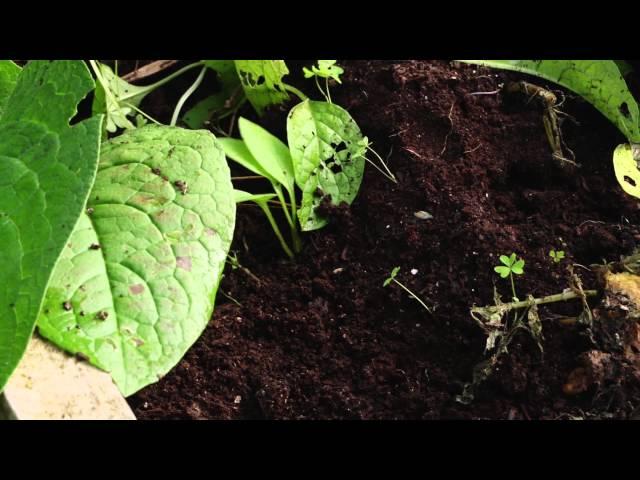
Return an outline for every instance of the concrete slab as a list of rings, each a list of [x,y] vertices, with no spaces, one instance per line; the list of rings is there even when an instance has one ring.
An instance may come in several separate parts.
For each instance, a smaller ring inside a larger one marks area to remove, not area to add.
[[[22,361],[0,396],[0,419],[11,419],[56,420],[60,419],[81,420],[136,420],[134,414],[108,374],[75,357],[69,355],[50,343],[34,335]]]

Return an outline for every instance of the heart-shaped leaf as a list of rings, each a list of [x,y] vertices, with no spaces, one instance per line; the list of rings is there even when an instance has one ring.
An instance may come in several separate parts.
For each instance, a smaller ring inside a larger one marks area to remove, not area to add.
[[[504,266],[497,266],[493,269],[503,278],[507,278],[509,275],[511,271],[512,270],[508,267]]]
[[[288,141],[294,168],[296,184],[303,192],[301,206],[298,212],[301,228],[306,231],[318,229],[326,225],[327,221],[316,213],[316,209],[326,196],[334,206],[344,202],[350,205],[358,193],[364,172],[365,156],[368,142],[351,116],[346,110],[332,103],[307,100],[299,104],[291,110],[287,122]]]
[[[87,213],[82,216],[62,255],[51,281],[38,322],[40,333],[69,352],[82,354],[99,367],[110,372],[123,394],[127,396],[156,381],[176,364],[205,328],[213,310],[215,297],[232,238],[235,220],[235,201],[229,171],[222,148],[210,132],[154,125],[132,130],[104,144],[96,181],[87,205]]]

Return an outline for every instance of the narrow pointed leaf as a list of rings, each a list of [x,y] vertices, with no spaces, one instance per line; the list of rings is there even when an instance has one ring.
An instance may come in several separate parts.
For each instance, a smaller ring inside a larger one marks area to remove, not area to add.
[[[247,148],[252,155],[263,170],[267,172],[270,177],[274,178],[288,190],[292,192],[294,184],[294,176],[291,155],[288,147],[280,140],[262,127],[244,118],[240,118],[238,124],[241,135]]]
[[[223,149],[227,157],[243,166],[245,168],[256,174],[264,177],[275,183],[275,178],[268,173],[259,163],[247,148],[246,144],[243,140],[230,138],[223,138],[218,140]]]

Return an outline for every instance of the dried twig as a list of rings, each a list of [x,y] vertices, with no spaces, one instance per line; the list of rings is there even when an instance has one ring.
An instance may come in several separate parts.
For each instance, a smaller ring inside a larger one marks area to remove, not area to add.
[[[451,134],[453,131],[453,123],[452,116],[453,110],[455,106],[455,99],[454,102],[452,102],[448,117],[451,127],[445,138],[444,145],[441,152],[440,151],[440,156],[442,156],[445,152],[447,147],[448,139]]]
[[[131,82],[145,78],[160,72],[171,67],[176,64],[179,60],[157,60],[140,68],[136,68],[134,71],[127,74],[122,77],[125,81]]]

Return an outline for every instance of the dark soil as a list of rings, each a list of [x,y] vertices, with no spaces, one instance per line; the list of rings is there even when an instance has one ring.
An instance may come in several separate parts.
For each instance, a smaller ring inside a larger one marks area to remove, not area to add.
[[[629,418],[640,404],[640,383],[632,373],[619,373],[607,401],[593,389],[569,397],[562,388],[596,340],[579,326],[563,326],[553,319],[555,314],[575,315],[580,312],[579,301],[539,309],[544,325],[544,355],[526,332],[518,335],[490,378],[480,386],[470,406],[454,400],[472,376],[473,367],[484,358],[485,335],[469,315],[470,306],[491,304],[495,285],[506,300],[511,287],[493,271],[499,255],[515,252],[526,260],[525,275],[517,278],[519,296],[559,293],[568,286],[567,265],[575,263],[585,266],[619,259],[637,247],[640,213],[638,201],[624,194],[614,178],[611,151],[625,139],[606,119],[582,100],[568,94],[562,109],[581,123],[563,122],[564,138],[583,167],[574,171],[562,169],[551,157],[539,107],[523,98],[469,93],[495,91],[499,83],[524,76],[438,61],[344,61],[344,84],[332,89],[333,101],[348,109],[398,178],[397,186],[368,167],[359,196],[350,208],[331,208],[329,227],[304,235],[304,249],[294,262],[287,260],[261,212],[250,206],[239,206],[234,246],[241,264],[261,280],[259,284],[241,269],[227,271],[220,289],[240,303],[240,307],[220,294],[214,317],[203,335],[176,368],[163,379],[128,399],[140,419],[474,419]],[[430,314],[395,284],[383,289],[382,283],[394,266],[401,266],[398,278],[435,310]],[[267,128],[278,134],[284,134],[285,108],[266,115]],[[585,268],[575,267],[587,289],[597,287],[596,274]],[[568,259],[555,265],[547,255],[551,248],[565,250]],[[421,210],[432,214],[434,219],[422,220],[413,214]],[[302,82],[298,85],[312,93],[313,82]]]

